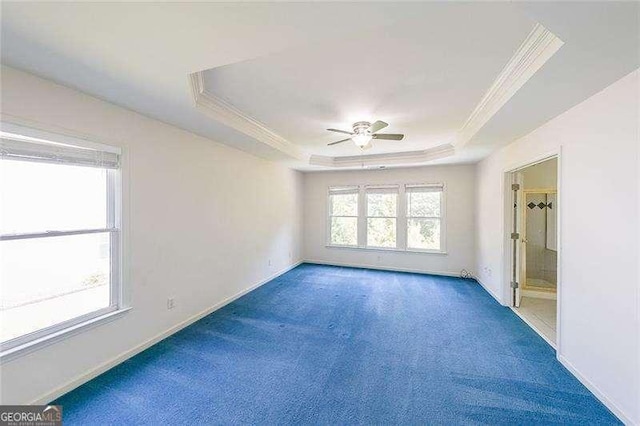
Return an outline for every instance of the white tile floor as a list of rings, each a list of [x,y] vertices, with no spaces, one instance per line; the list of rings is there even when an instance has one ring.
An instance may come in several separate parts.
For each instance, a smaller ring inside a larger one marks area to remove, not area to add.
[[[517,309],[518,313],[526,319],[537,331],[545,336],[549,340],[555,344],[556,340],[557,314],[557,300],[528,297],[522,297],[520,305]]]

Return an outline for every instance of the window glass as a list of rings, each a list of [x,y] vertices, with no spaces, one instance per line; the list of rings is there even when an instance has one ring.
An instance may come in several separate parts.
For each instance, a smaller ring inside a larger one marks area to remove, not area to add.
[[[367,192],[367,247],[395,248],[397,245],[397,201],[398,195],[396,191],[390,190],[371,190],[371,192]]]
[[[367,224],[367,246],[377,247],[390,248],[396,247],[396,218],[379,218],[373,217],[368,219]]]
[[[110,253],[109,232],[55,237],[21,239],[0,241],[0,327],[1,341],[5,341],[64,321],[109,306],[110,302],[109,284],[110,280]]]
[[[408,192],[408,211],[410,217],[440,217],[440,202],[441,192],[437,192]]]
[[[331,217],[331,244],[357,246],[357,217]]]
[[[441,237],[440,234],[440,219],[430,219],[412,218],[408,220],[407,244],[409,248],[429,250],[439,250]]]
[[[330,189],[329,199],[330,207],[330,225],[329,245],[350,246],[358,246],[358,199],[359,195],[357,187],[350,188],[336,188]]]
[[[397,193],[367,193],[367,216],[384,217],[395,217],[397,212],[396,208],[397,202]]]
[[[442,202],[442,191],[429,188],[408,188],[406,193],[407,203],[407,248],[421,250],[441,250]]]
[[[331,216],[358,216],[358,193],[350,193],[348,194],[331,194]]]
[[[88,229],[104,229],[107,225],[107,170],[100,168],[9,160],[0,160],[0,234],[38,233],[54,230],[58,231]]]

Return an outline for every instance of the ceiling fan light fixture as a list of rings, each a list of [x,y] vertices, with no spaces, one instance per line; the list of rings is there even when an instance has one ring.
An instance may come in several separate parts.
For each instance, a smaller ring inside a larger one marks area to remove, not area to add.
[[[371,141],[372,139],[372,135],[364,133],[360,133],[353,136],[352,139],[356,145],[360,147],[364,147],[368,145]]]
[[[371,143],[373,139],[380,140],[400,141],[404,138],[404,134],[377,133],[382,129],[386,128],[388,124],[379,120],[372,124],[367,121],[361,121],[353,124],[353,131],[349,131],[338,129],[328,128],[327,131],[349,135],[348,138],[329,143],[326,145],[332,146],[352,140],[355,144],[355,145],[364,150],[369,148],[373,145]]]

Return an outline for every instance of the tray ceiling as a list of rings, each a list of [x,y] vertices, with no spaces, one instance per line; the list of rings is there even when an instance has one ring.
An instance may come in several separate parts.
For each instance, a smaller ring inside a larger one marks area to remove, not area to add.
[[[454,142],[457,133],[500,72],[537,24],[505,3],[483,4],[434,4],[429,13],[408,17],[391,24],[359,32],[348,37],[310,44],[254,59],[210,69],[203,72],[204,91],[223,100],[311,155],[348,156],[360,154],[360,149],[351,142],[329,147],[327,143],[343,138],[324,130],[330,127],[350,130],[353,122],[383,120],[391,124],[384,132],[406,134],[404,141],[376,141],[366,155],[422,150]]]

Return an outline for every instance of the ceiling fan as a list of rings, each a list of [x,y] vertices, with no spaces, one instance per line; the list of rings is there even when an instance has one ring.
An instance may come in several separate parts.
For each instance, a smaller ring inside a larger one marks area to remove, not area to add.
[[[364,149],[370,146],[370,142],[374,139],[381,140],[402,140],[405,136],[402,134],[392,134],[376,133],[389,125],[387,123],[378,120],[372,124],[366,121],[360,121],[353,124],[353,131],[351,132],[338,129],[329,128],[328,131],[347,134],[351,137],[327,144],[330,146],[345,142],[351,140],[360,148]]]

